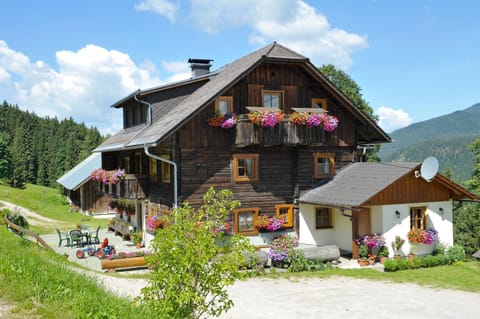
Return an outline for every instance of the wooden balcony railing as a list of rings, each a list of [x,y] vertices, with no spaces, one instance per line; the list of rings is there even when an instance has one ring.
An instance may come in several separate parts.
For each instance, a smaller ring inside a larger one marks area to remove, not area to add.
[[[124,178],[122,178],[120,182],[114,185],[104,185],[104,192],[113,198],[139,199],[143,199],[147,196],[148,192],[148,175],[132,174],[126,174]]]
[[[272,128],[256,125],[251,122],[246,115],[239,115],[236,126],[235,147],[242,147],[261,144],[270,146],[279,145],[323,145],[325,140],[325,132],[322,125],[315,127],[310,127],[301,125],[297,125],[290,122],[287,115],[285,115],[285,119]]]

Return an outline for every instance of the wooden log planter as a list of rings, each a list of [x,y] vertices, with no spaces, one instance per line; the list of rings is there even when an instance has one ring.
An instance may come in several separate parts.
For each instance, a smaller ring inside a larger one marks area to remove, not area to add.
[[[101,260],[101,268],[104,269],[108,270],[109,272],[113,272],[117,270],[118,269],[124,269],[140,267],[145,267],[147,266],[146,261],[144,256],[140,256],[142,257],[134,257],[114,259],[105,259]]]

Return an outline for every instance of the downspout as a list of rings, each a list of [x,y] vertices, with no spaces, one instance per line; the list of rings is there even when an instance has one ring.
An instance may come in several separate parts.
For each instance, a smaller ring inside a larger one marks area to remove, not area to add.
[[[157,160],[167,163],[173,166],[174,170],[174,200],[173,207],[175,210],[178,206],[177,207],[178,196],[177,175],[177,164],[174,162],[150,153],[148,149],[150,147],[156,146],[156,144],[149,144],[151,145],[144,144],[144,150],[146,155]]]

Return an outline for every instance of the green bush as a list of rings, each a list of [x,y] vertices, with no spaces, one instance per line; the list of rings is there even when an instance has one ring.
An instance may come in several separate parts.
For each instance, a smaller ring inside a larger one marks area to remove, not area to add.
[[[446,255],[451,258],[454,262],[466,260],[466,254],[465,250],[462,246],[458,245],[454,245],[447,250]]]
[[[323,262],[319,260],[311,260],[306,258],[303,250],[292,250],[291,254],[288,258],[288,266],[287,271],[291,272],[314,271],[324,270],[327,266]]]
[[[442,255],[432,256],[433,255],[418,257],[414,258],[412,261],[405,259],[390,259],[386,260],[384,264],[384,268],[385,272],[393,272],[403,270],[425,268],[435,267],[444,265],[448,265],[452,264],[457,261],[464,260],[465,256],[465,252],[464,252],[462,247],[456,246],[458,247],[453,246],[449,251],[452,250],[451,254]],[[462,251],[464,258],[461,260],[462,253]]]
[[[22,215],[18,213],[14,212],[15,213],[9,213],[7,216],[8,220],[14,224],[23,228],[27,229],[29,228],[29,224],[26,218]]]
[[[0,225],[4,225],[5,224],[4,217],[9,215],[11,213],[9,209],[8,208],[4,208],[0,210]]]

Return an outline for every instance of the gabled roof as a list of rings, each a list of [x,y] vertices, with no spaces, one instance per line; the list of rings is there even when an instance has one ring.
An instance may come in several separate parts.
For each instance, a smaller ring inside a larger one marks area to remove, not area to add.
[[[67,189],[72,190],[76,190],[86,182],[88,181],[90,177],[92,172],[96,169],[100,169],[102,165],[101,158],[101,153],[93,153],[79,164],[65,174],[56,181]]]
[[[104,151],[128,148],[139,148],[145,145],[161,142],[186,123],[189,119],[215,100],[214,99],[233,86],[249,72],[264,61],[302,63],[316,79],[323,82],[333,93],[346,102],[350,111],[369,126],[377,137],[378,141],[369,142],[385,142],[390,141],[390,137],[373,121],[347,99],[329,82],[307,58],[275,42],[262,48],[226,65],[217,71],[201,77],[143,91],[137,91],[116,103],[112,106],[118,107],[127,102],[132,100],[134,96],[145,99],[151,94],[168,90],[177,90],[182,87],[194,83],[204,84],[189,94],[182,95],[175,103],[171,103],[167,106],[153,105],[158,110],[162,110],[160,118],[154,118],[150,126],[139,126],[135,135],[129,139],[125,137],[123,146],[118,148],[119,135],[126,135],[120,132],[93,151]]]
[[[412,174],[420,168],[421,163],[377,163],[364,162],[349,164],[341,170],[331,179],[324,184],[308,191],[300,197],[300,202],[305,203],[324,206],[344,208],[348,209],[361,206],[376,195],[408,174]],[[473,200],[477,199],[476,196],[439,174],[437,174],[435,180],[462,197],[466,199]]]

